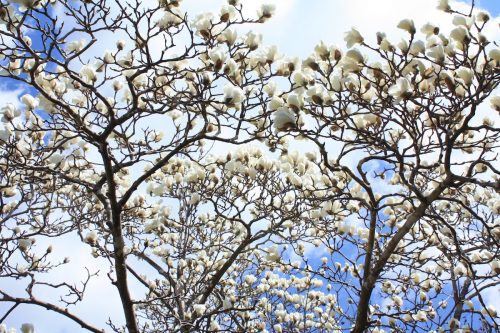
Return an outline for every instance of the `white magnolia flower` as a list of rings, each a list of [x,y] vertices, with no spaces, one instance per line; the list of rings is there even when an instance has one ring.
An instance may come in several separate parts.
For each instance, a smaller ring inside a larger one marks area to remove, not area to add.
[[[274,245],[267,249],[266,261],[267,260],[275,262],[279,261],[279,260],[281,256],[279,252],[278,247],[277,245]]]
[[[492,108],[499,112],[500,112],[500,96],[495,96],[490,99],[490,104]]]
[[[277,96],[273,96],[271,100],[268,104],[268,106],[271,111],[274,111],[285,105],[283,99]]]
[[[210,323],[210,330],[214,332],[216,332],[220,331],[221,328],[218,322],[217,321],[212,319],[212,321]]]
[[[97,75],[95,69],[89,65],[85,65],[81,68],[80,72],[80,76],[89,84],[93,84],[97,79]]]
[[[416,30],[415,25],[413,20],[407,19],[402,19],[397,26],[399,28],[406,31],[411,34],[415,34]]]
[[[200,194],[196,193],[193,193],[189,201],[189,204],[194,205],[195,205],[200,202],[201,198]]]
[[[21,97],[21,101],[28,109],[33,110],[37,108],[39,104],[39,100],[31,95],[30,94],[26,94]]]
[[[418,40],[418,41],[413,42],[410,47],[409,52],[411,55],[416,56],[421,53],[425,53],[425,43],[422,41]]]
[[[403,314],[402,320],[406,322],[412,322],[413,320],[413,316],[412,318],[411,314],[407,313],[404,316]]]
[[[243,102],[245,97],[243,90],[240,88],[231,84],[227,84],[223,89],[224,93],[224,102],[228,104],[235,105],[237,105]]]
[[[469,40],[470,40],[469,32],[464,28],[461,26],[459,26],[451,31],[450,35],[450,39],[451,38],[460,43],[463,43]]]
[[[257,15],[261,21],[264,21],[272,17],[276,9],[276,6],[273,4],[263,4],[257,11]]]
[[[263,87],[263,91],[270,97],[272,97],[276,95],[278,91],[276,82],[272,81],[271,81]]]
[[[78,40],[69,42],[66,48],[67,51],[70,52],[78,52],[82,50],[85,46],[86,45],[86,41],[85,39],[82,39]]]
[[[253,276],[255,275],[250,274],[248,275],[246,275],[244,281],[249,285],[251,285],[257,281],[257,277]]]
[[[467,268],[463,264],[459,262],[454,268],[454,274],[458,276],[463,276],[467,274]]]
[[[291,112],[288,108],[282,107],[281,106],[274,114],[274,127],[279,131],[284,131],[296,127],[297,118],[296,115]]]
[[[346,32],[345,35],[344,39],[346,42],[347,47],[349,48],[356,44],[362,43],[364,40],[364,39],[357,29],[356,30],[353,26],[350,31]]]
[[[204,304],[194,304],[193,307],[194,312],[198,315],[203,315],[205,313],[206,309],[206,305]]]
[[[392,298],[393,302],[397,307],[401,307],[403,304],[403,299],[401,297],[397,296],[393,296]]]
[[[148,78],[146,72],[135,77],[132,82],[135,88],[145,88],[148,82]]]
[[[360,64],[361,63],[364,61],[364,58],[362,54],[359,50],[355,48],[356,49],[352,49],[346,52],[345,57],[346,58],[355,62],[356,63]]]
[[[490,305],[485,308],[482,309],[481,312],[483,315],[492,316],[490,317],[495,317],[497,316],[497,312],[494,306],[492,305]]]
[[[98,236],[97,232],[94,230],[87,233],[84,238],[84,241],[89,244],[95,244],[97,242]]]
[[[488,54],[489,58],[490,58],[498,63],[500,63],[500,48],[494,48],[496,49],[491,49]]]
[[[234,7],[232,6],[223,5],[221,8],[220,13],[220,19],[222,22],[226,22],[232,20],[236,15],[236,11]]]
[[[465,67],[461,66],[463,67],[459,67],[455,72],[456,76],[465,84],[467,85],[467,86],[471,84],[474,76],[474,72],[469,68]]]
[[[437,45],[433,47],[427,52],[427,54],[428,56],[434,59],[437,63],[441,63],[445,60],[445,56],[444,49],[442,45]]]
[[[168,28],[168,27],[177,25],[181,23],[183,19],[183,14],[178,7],[173,7],[168,11],[164,11],[163,15],[162,16],[157,22],[156,20],[156,25],[160,28]]]
[[[447,12],[451,10],[451,7],[449,5],[449,0],[439,0],[438,3],[437,9]]]
[[[461,15],[455,15],[453,18],[453,19],[452,23],[457,26],[462,26],[468,28],[470,28],[474,22],[474,18],[473,17],[469,18],[467,18]]]
[[[24,333],[34,333],[34,325],[30,323],[23,323],[21,327],[21,332]]]
[[[260,34],[256,34],[252,32],[248,32],[250,33],[247,33],[244,43],[252,50],[253,50],[257,49],[260,45],[262,41],[262,35]]]
[[[490,265],[493,275],[500,275],[500,260],[493,260],[490,264]]]
[[[227,298],[224,298],[223,302],[222,306],[223,304],[223,309],[225,310],[229,309],[233,307],[233,303],[230,297],[225,297]]]
[[[20,250],[24,252],[27,252],[32,245],[33,244],[33,240],[31,239],[19,239],[18,244]]]
[[[479,11],[476,15],[476,20],[479,22],[486,22],[490,20],[490,17],[488,13],[484,11]]]
[[[296,94],[291,94],[287,96],[287,106],[296,111],[299,111],[303,104],[303,96]]]
[[[428,22],[429,23],[424,24],[421,29],[420,31],[428,37],[430,36],[439,34],[439,27],[435,25]]]
[[[20,110],[15,107],[13,103],[8,103],[1,109],[0,113],[2,114],[2,122],[6,123],[11,121],[15,118],[19,116],[20,116]]]
[[[410,82],[407,78],[398,78],[395,84],[389,88],[388,93],[397,101],[395,102],[399,102],[403,99],[406,98],[412,94],[413,88]]]
[[[121,39],[116,42],[116,46],[118,50],[122,50],[124,49],[126,45],[126,41],[122,39]]]
[[[110,64],[114,62],[115,60],[113,55],[111,51],[109,50],[105,50],[103,57],[103,62],[106,64]]]
[[[208,56],[211,62],[215,65],[216,69],[220,69],[222,65],[225,61],[226,59],[226,55],[224,51],[219,47],[215,47],[217,48],[210,49],[208,52]]]
[[[414,316],[415,321],[426,322],[427,320],[427,315],[425,311],[420,310],[420,311],[416,312],[418,313]]]
[[[221,42],[225,42],[229,45],[233,45],[236,41],[238,37],[238,34],[236,30],[230,29],[225,29],[222,33],[218,38],[219,41]]]

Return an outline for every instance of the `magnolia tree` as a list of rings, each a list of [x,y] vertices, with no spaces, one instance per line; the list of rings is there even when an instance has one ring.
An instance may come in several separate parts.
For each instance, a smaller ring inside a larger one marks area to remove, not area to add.
[[[272,16],[275,7],[264,5],[251,17],[237,0],[231,0],[217,12],[190,17],[177,0],[142,3],[138,1],[0,0],[0,62],[2,81],[17,82],[27,92],[21,98],[21,108],[7,102],[1,110],[0,149],[0,301],[6,311],[0,317],[7,325],[14,312],[36,305],[75,322],[87,331],[142,332],[491,332],[499,329],[500,317],[484,296],[498,291],[500,283],[498,150],[500,97],[491,96],[500,82],[500,48],[482,34],[490,16],[473,8],[468,13],[455,12],[446,1],[439,1],[439,8],[449,13],[454,27],[451,33],[429,23],[420,28],[407,18],[398,24],[408,37],[395,45],[380,31],[375,45],[369,45],[355,28],[346,33],[347,50],[319,43],[309,58],[302,60],[280,56],[276,47],[261,47],[261,37],[244,26],[263,22]],[[124,320],[98,324],[76,311],[98,275],[117,288]],[[102,272],[87,271],[79,285],[65,275],[50,275],[65,268],[72,258],[57,259],[58,239],[84,243],[90,255],[104,263]],[[34,332],[35,318],[21,328],[22,333]],[[7,288],[14,281],[23,288]],[[40,246],[49,240],[57,246]],[[307,143],[307,153],[297,153]]]

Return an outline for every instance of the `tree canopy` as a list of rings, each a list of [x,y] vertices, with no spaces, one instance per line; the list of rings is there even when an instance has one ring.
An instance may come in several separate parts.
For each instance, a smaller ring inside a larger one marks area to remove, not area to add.
[[[499,119],[500,47],[482,33],[491,22],[488,14],[471,7],[469,12],[456,11],[446,0],[438,1],[439,8],[448,13],[454,27],[450,32],[430,23],[418,28],[410,18],[397,24],[407,37],[396,43],[380,32],[372,46],[355,27],[345,33],[346,48],[319,42],[307,59],[287,58],[274,46],[265,46],[251,27],[269,20],[277,9],[265,4],[252,16],[246,15],[239,0],[229,0],[217,13],[204,13],[194,17],[184,11],[180,0],[143,1],[95,0],[0,0],[0,75],[5,82],[16,82],[25,89],[20,108],[6,100],[1,110],[0,145],[0,299],[0,332],[6,332],[10,315],[29,306],[39,306],[92,332],[444,332],[495,332],[500,322],[497,310],[485,301],[484,294],[498,292],[500,281]],[[98,323],[76,310],[97,277],[116,287],[124,320]],[[102,271],[87,270],[82,281],[75,283],[73,277],[81,272],[64,271],[73,259],[71,253],[57,253],[60,240],[88,246],[88,255],[102,262]],[[35,332],[36,319],[20,328],[23,333]],[[109,41],[106,51],[100,45],[103,40]],[[60,272],[56,280],[49,273]]]

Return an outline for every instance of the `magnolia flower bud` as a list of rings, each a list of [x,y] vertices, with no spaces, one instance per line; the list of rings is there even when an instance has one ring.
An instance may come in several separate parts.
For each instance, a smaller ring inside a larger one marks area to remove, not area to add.
[[[119,39],[116,43],[116,46],[118,50],[122,50],[124,49],[126,44],[125,40],[120,39],[120,41]]]
[[[488,13],[483,11],[481,11],[476,14],[476,20],[479,22],[486,22],[490,20],[490,17]]]

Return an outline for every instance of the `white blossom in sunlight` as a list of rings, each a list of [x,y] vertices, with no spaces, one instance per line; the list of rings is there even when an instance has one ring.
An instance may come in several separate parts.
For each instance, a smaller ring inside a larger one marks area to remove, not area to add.
[[[206,305],[204,304],[194,304],[193,307],[194,312],[198,315],[203,315],[205,313],[206,309]]]
[[[87,232],[84,238],[85,242],[90,244],[94,244],[96,243],[98,239],[98,235],[96,231],[94,230]]]
[[[344,39],[346,43],[346,46],[349,48],[355,45],[355,44],[359,44],[363,43],[364,39],[360,33],[359,32],[359,31],[354,28],[351,28],[351,30],[345,33],[345,35]]]
[[[238,87],[231,84],[227,84],[224,88],[224,102],[228,104],[237,105],[243,102],[245,97],[245,95],[242,89]]]
[[[6,105],[1,108],[0,113],[2,117],[1,120],[2,122],[6,123],[10,122],[21,115],[21,111],[17,108],[11,103],[7,103]]]
[[[459,26],[466,27],[464,28],[470,29],[470,28],[474,22],[474,17],[466,17],[462,15],[455,15],[452,22],[454,25]]]
[[[72,41],[67,44],[66,50],[69,52],[79,52],[84,48],[87,43],[88,42],[84,39],[82,39],[78,40]]]
[[[274,15],[276,8],[277,7],[273,4],[263,4],[257,11],[257,18],[258,16],[262,23],[263,22],[268,19],[272,17]]]
[[[494,306],[492,305],[490,305],[485,308],[483,308],[481,309],[481,313],[484,315],[495,317],[497,316],[497,312]]]
[[[244,41],[245,44],[252,50],[254,50],[258,48],[262,42],[262,36],[261,34],[257,34],[252,32],[248,32]]]
[[[433,24],[428,22],[422,26],[420,31],[428,37],[432,36],[433,35],[437,35],[439,32],[439,27]]]
[[[403,19],[398,23],[397,27],[408,32],[409,33],[413,35],[416,31],[415,25],[412,19]]]
[[[451,10],[451,8],[449,4],[449,0],[438,0],[438,4],[437,9],[447,12]]]
[[[303,50],[307,56],[286,55],[286,45],[267,45],[258,31],[270,32],[270,38],[283,35],[275,26],[257,27],[277,12],[275,5],[230,0],[218,7],[199,2],[207,12],[191,13],[192,4],[176,0],[109,2],[101,0],[75,2],[43,0],[35,10],[7,4],[0,9],[2,77],[19,85],[14,92],[2,92],[5,102],[0,107],[0,203],[1,239],[0,295],[8,303],[9,293],[20,300],[20,309],[35,296],[57,315],[92,331],[102,331],[107,318],[89,316],[83,309],[117,287],[109,303],[120,303],[107,322],[112,328],[133,332],[224,331],[259,332],[387,332],[495,329],[497,319],[490,295],[500,274],[500,259],[495,246],[500,239],[497,156],[500,97],[496,95],[500,52],[495,42],[498,19],[458,3],[452,10],[447,0],[437,3],[444,14],[428,8],[424,19],[439,19],[439,26],[431,22],[416,28],[422,17],[400,18],[385,32],[375,30],[365,39],[355,27],[345,34],[346,47],[336,47],[328,37]],[[294,25],[278,21],[287,32],[287,42],[302,45]],[[9,286],[10,282],[28,286],[27,293]],[[449,292],[459,283],[460,294]],[[65,19],[55,19],[63,10]]]
[[[165,11],[163,12],[161,17],[156,22],[157,26],[164,29],[169,27],[172,26],[179,25],[183,20],[183,14],[179,8],[178,7],[174,7],[169,10],[170,11]]]
[[[500,96],[495,96],[490,99],[490,104],[493,109],[499,112],[500,112]]]
[[[493,48],[495,49],[491,49],[488,54],[489,58],[497,62],[498,63],[500,63],[500,48]]]
[[[403,77],[404,78],[398,78],[395,84],[390,87],[388,91],[389,94],[394,98],[396,102],[399,102],[404,99],[409,97],[412,94],[413,88],[409,80],[408,79]]]
[[[431,48],[430,48],[427,54],[431,57],[438,63],[442,63],[445,59],[445,54],[444,49],[442,45],[437,45]]]
[[[39,104],[39,100],[31,95],[30,94],[26,94],[21,97],[21,101],[29,110],[33,110],[37,108]]]
[[[273,124],[275,128],[279,131],[283,131],[296,127],[297,118],[295,114],[291,112],[288,108],[282,107],[281,106],[274,114]]]
[[[450,37],[458,42],[463,43],[469,40],[470,38],[468,31],[463,27],[458,27],[454,29],[453,29],[450,34]]]
[[[80,73],[81,77],[85,80],[86,83],[91,84],[95,83],[96,80],[97,82],[97,74],[95,69],[90,65],[85,65],[81,68]]]

